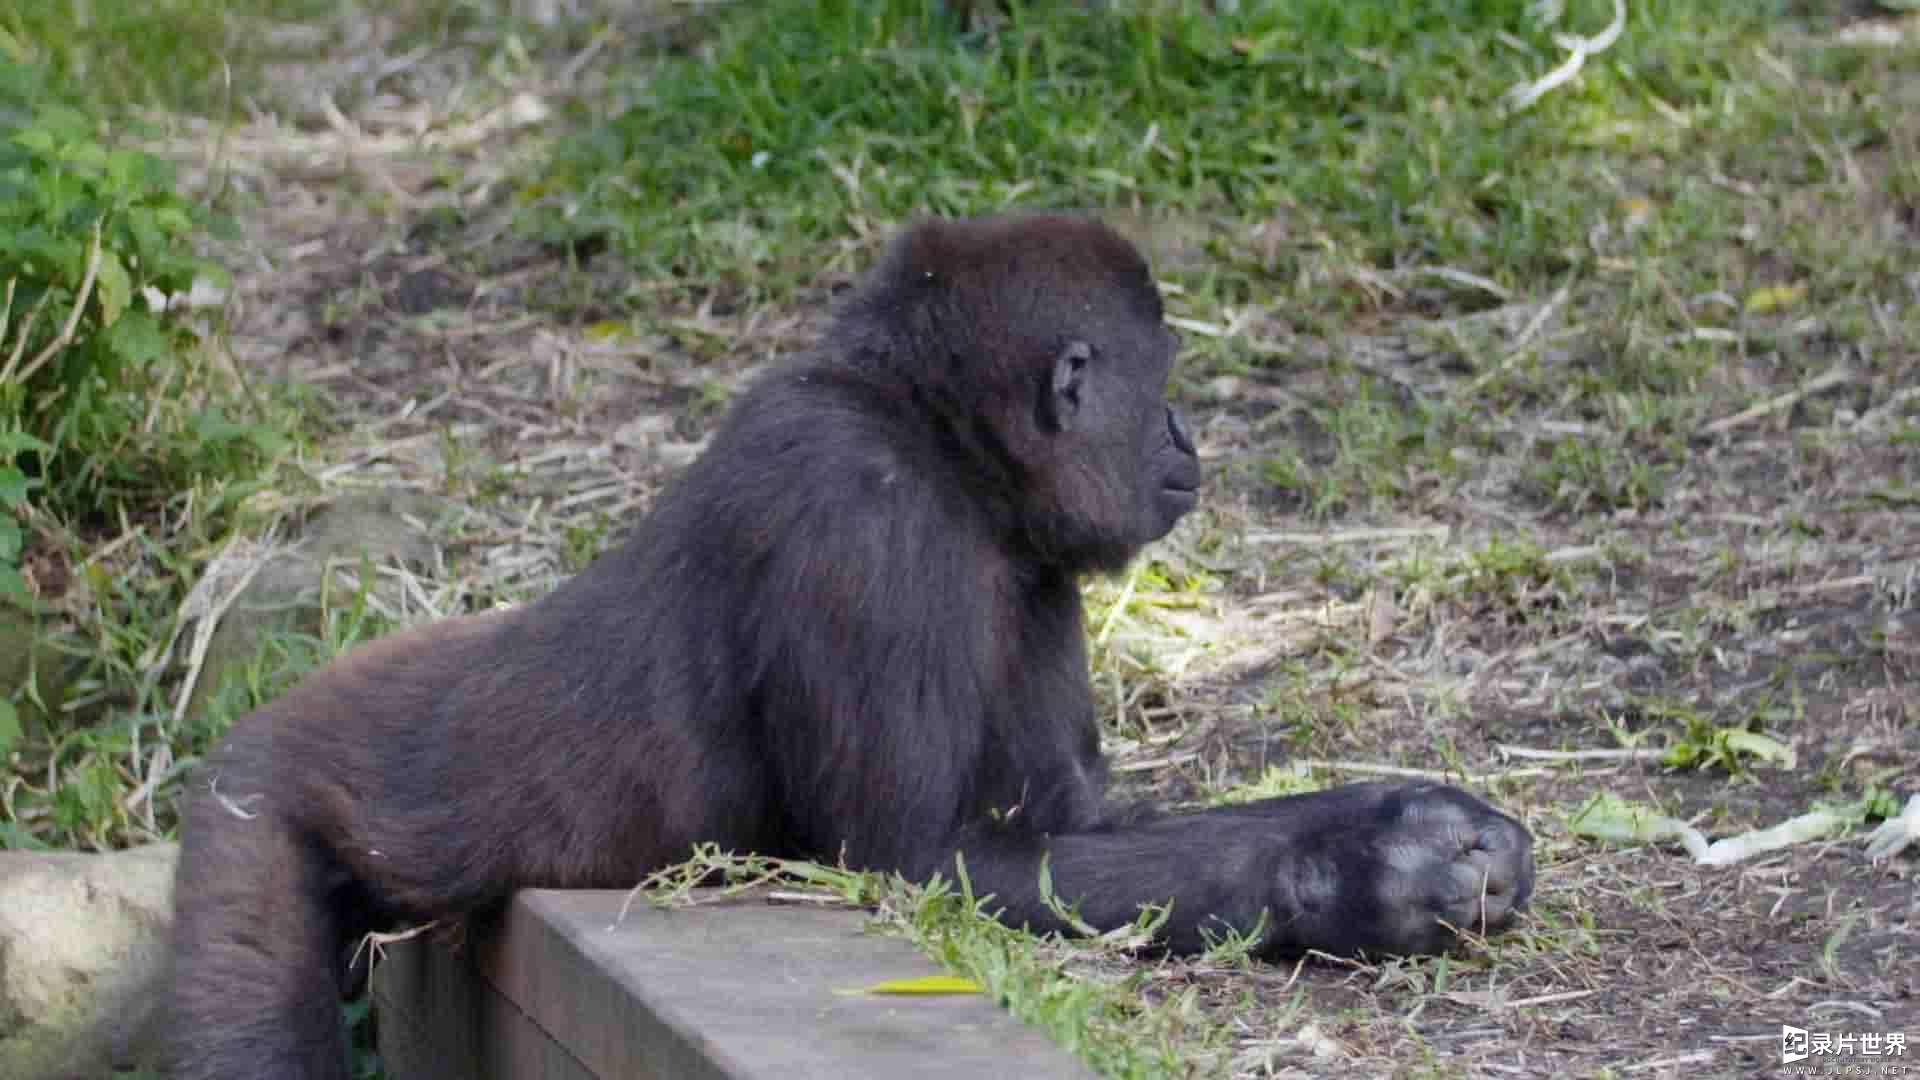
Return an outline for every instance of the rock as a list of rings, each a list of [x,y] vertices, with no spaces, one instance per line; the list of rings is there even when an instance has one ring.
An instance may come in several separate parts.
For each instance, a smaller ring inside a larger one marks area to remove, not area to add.
[[[0,852],[0,1076],[52,1080],[106,1076],[110,1068],[135,1066],[147,1048],[167,930],[171,921],[171,883],[178,848],[169,843],[109,854]]]
[[[321,628],[321,588],[326,565],[331,560],[357,561],[363,555],[376,565],[397,563],[417,570],[432,564],[436,550],[429,530],[442,505],[432,497],[406,488],[352,493],[332,501],[309,517],[296,543],[277,555],[254,577],[223,616],[210,641],[203,671],[195,686],[189,711],[202,713],[226,675],[245,669],[270,634],[287,632],[318,634]]]

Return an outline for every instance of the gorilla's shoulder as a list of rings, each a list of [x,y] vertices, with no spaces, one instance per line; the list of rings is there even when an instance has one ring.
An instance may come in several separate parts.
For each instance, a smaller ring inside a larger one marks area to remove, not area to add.
[[[872,374],[825,363],[799,365],[765,374],[738,400],[703,461],[727,471],[735,484],[756,479],[776,486],[760,494],[817,503],[842,496],[870,498],[892,492],[900,496],[919,489],[919,484],[900,485],[902,480],[931,480],[925,474],[938,455],[927,420],[906,390]]]

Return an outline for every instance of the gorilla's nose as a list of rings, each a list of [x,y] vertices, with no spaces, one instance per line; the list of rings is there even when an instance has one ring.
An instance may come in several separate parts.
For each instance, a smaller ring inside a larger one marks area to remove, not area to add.
[[[1175,447],[1184,453],[1191,455],[1197,453],[1185,424],[1177,410],[1169,406],[1167,412],[1168,428]]]

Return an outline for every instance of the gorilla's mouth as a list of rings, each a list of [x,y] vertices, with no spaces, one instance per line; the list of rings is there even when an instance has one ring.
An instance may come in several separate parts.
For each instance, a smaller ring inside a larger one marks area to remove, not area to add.
[[[1196,460],[1189,458],[1162,472],[1158,478],[1161,497],[1189,504],[1197,499],[1203,480],[1202,472]]]
[[[1165,500],[1184,507],[1196,504],[1199,496],[1199,488],[1197,484],[1191,485],[1168,483],[1161,487],[1160,495]]]

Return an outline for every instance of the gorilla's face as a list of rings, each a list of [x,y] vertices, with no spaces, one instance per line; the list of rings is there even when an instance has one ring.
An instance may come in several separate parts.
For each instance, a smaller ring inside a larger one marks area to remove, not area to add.
[[[1178,344],[1177,336],[1160,323],[1157,294],[1150,301],[1129,306],[1125,320],[1103,319],[1088,340],[1073,339],[1054,361],[1047,414],[1070,480],[1058,493],[1076,527],[1067,531],[1091,542],[1075,545],[1095,567],[1112,568],[1130,558],[1141,547],[1165,536],[1197,503],[1203,476],[1195,445],[1179,413],[1165,399]]]
[[[1150,490],[1143,507],[1146,517],[1143,530],[1148,541],[1160,539],[1169,533],[1183,516],[1197,505],[1202,476],[1197,452],[1179,412],[1171,405],[1162,403],[1163,418],[1154,420],[1149,452],[1144,463],[1143,472]]]
[[[933,407],[936,421],[964,433],[985,433],[981,472],[999,477],[980,501],[994,504],[1013,494],[1024,540],[1020,558],[1074,572],[1119,569],[1145,545],[1165,536],[1197,503],[1202,476],[1193,440],[1166,395],[1180,340],[1166,324],[1160,291],[1143,255],[1119,234],[1092,220],[1044,215],[975,225],[923,224],[894,247],[855,313],[862,322],[849,336],[881,344],[861,353],[874,363],[896,355],[916,358],[897,369]],[[1013,464],[1012,477],[999,476],[998,454]]]
[[[1177,335],[1162,325],[1156,325],[1154,369],[1159,372],[1152,409],[1143,410],[1148,414],[1144,421],[1151,429],[1143,472],[1150,491],[1144,507],[1148,517],[1144,527],[1150,541],[1163,537],[1197,504],[1202,475],[1197,450],[1179,412],[1164,399],[1179,343]]]

